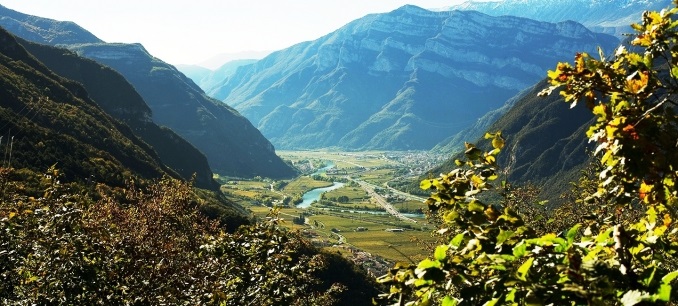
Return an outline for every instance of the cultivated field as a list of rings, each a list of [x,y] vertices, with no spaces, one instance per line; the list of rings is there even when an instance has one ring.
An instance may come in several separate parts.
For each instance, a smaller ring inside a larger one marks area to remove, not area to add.
[[[407,163],[408,160],[418,161],[416,153],[368,152],[279,151],[279,155],[298,167],[304,174],[293,180],[279,181],[264,179],[256,181],[236,181],[221,177],[217,179],[223,183],[222,190],[231,198],[249,209],[257,218],[265,218],[271,210],[270,206],[281,206],[279,217],[285,220],[284,226],[301,231],[319,245],[326,248],[339,251],[343,254],[350,254],[349,249],[357,249],[395,261],[405,261],[416,260],[431,251],[426,248],[435,240],[431,234],[432,228],[423,217],[414,218],[418,223],[406,222],[386,213],[357,182],[363,181],[372,185],[380,196],[398,210],[405,212],[413,212],[425,208],[422,202],[404,198],[403,195],[389,190],[386,184],[397,178],[397,173],[411,173],[411,168],[419,165]],[[320,199],[308,209],[297,209],[289,199],[298,199],[305,193],[313,189],[332,185],[332,181],[343,181],[346,186],[322,194]],[[321,173],[318,169],[334,165]]]

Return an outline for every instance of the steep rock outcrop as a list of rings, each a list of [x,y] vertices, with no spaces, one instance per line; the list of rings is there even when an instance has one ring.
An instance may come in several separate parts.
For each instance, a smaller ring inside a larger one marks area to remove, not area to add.
[[[620,37],[624,34],[633,32],[629,25],[637,21],[644,10],[654,10],[659,11],[664,8],[671,6],[672,0],[598,0],[594,1],[588,0],[510,0],[486,2],[472,0],[446,8],[450,11],[454,9],[479,11],[494,16],[510,15],[550,22],[559,22],[567,20],[577,21],[594,31],[607,33]]]
[[[335,146],[347,149],[429,149],[444,139],[468,127],[483,115],[502,106],[507,99],[542,78],[546,70],[559,60],[568,60],[575,51],[595,51],[598,45],[610,51],[619,43],[615,37],[592,32],[576,22],[547,23],[516,17],[492,17],[481,13],[464,11],[432,12],[413,6],[405,6],[390,13],[369,15],[350,23],[334,32],[316,40],[299,44],[272,54],[256,63],[241,67],[220,86],[209,92],[231,105],[252,121],[277,147],[288,149],[330,147]]]

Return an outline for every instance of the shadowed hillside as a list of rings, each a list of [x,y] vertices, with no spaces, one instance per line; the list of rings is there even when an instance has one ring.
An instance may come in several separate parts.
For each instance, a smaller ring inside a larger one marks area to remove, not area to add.
[[[157,126],[151,119],[152,114],[150,109],[141,97],[129,83],[117,72],[94,61],[80,57],[68,50],[28,42],[18,38],[20,43],[50,69],[64,77],[80,82],[85,88],[91,98],[109,114],[130,126],[135,134],[152,146],[165,164],[174,170],[188,181],[196,173],[196,186],[209,189],[218,189],[218,184],[212,179],[212,172],[204,155],[178,135],[169,129]]]
[[[245,118],[233,109],[218,101],[210,98],[196,85],[172,66],[152,56],[139,44],[108,44],[96,39],[92,39],[93,35],[80,27],[71,27],[73,23],[54,20],[20,13],[0,6],[0,25],[8,29],[18,29],[14,34],[30,41],[50,45],[59,45],[114,69],[125,77],[133,86],[152,110],[152,120],[159,125],[166,126],[188,141],[205,155],[212,169],[219,174],[231,176],[248,177],[261,176],[275,178],[293,177],[297,172],[279,158],[270,142]],[[70,27],[67,32],[59,31],[65,27]],[[67,35],[61,40],[54,38],[62,35]]]
[[[569,108],[559,95],[554,94],[546,97],[536,96],[540,91],[547,87],[546,81],[542,81],[520,95],[511,108],[486,129],[489,132],[501,131],[506,141],[506,146],[497,158],[497,162],[507,174],[507,181],[511,183],[524,184],[530,182],[544,186],[541,191],[542,197],[553,199],[568,191],[572,183],[578,179],[589,158],[586,150],[590,147],[585,136],[587,125],[593,119],[590,112],[584,107]],[[440,166],[430,171],[431,174],[446,173],[455,167],[454,160],[462,157],[458,154]],[[471,138],[464,140],[472,143],[487,144],[480,136],[479,140]],[[455,148],[456,152],[464,151],[463,145]]]
[[[17,168],[27,168],[40,172],[55,164],[64,172],[66,179],[71,180],[90,178],[96,181],[117,185],[121,185],[134,174],[147,178],[157,178],[166,173],[174,173],[163,165],[153,149],[134,135],[130,128],[107,115],[95,102],[90,99],[87,92],[80,84],[60,77],[53,73],[26,51],[9,33],[0,28],[0,113],[0,134],[3,138],[2,148],[5,154],[4,164]]]

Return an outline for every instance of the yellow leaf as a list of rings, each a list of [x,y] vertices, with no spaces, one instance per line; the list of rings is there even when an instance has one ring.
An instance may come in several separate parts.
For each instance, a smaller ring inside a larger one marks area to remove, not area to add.
[[[601,104],[594,106],[592,113],[593,112],[594,115],[603,116],[605,115],[605,105]]]
[[[646,199],[649,194],[652,190],[653,189],[653,185],[649,185],[644,182],[642,183],[641,184],[639,190],[639,196],[641,200],[645,200],[647,203]]]
[[[476,186],[476,187],[486,182],[480,177],[476,175],[473,175],[471,178],[471,180],[474,186]]]
[[[420,183],[420,188],[424,190],[427,190],[431,188],[432,184],[431,180],[427,179],[426,180],[422,180]]]
[[[16,217],[16,213],[14,212],[10,212],[8,218],[8,219],[12,219],[15,215]]]
[[[611,139],[615,137],[615,134],[618,129],[618,127],[616,126],[607,125],[606,128],[606,134],[608,139]]]
[[[492,141],[492,144],[495,149],[501,149],[504,147],[505,143],[505,141],[501,135],[501,133],[499,132],[497,133],[496,133]]]
[[[626,90],[633,94],[637,94],[643,91],[648,85],[649,77],[647,72],[642,72],[636,71],[627,78]]]
[[[577,53],[575,57],[575,61],[576,69],[577,72],[581,72],[583,71],[585,67],[584,58],[587,57],[588,57],[588,55],[584,53]]]

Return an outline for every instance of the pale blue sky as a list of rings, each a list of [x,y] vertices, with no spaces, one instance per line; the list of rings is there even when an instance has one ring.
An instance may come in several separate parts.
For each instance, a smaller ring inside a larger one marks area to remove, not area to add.
[[[155,56],[172,64],[195,64],[221,53],[234,53],[250,51],[279,50],[299,42],[316,39],[352,21],[370,13],[388,12],[406,4],[412,4],[427,8],[439,8],[462,2],[465,0],[223,0],[41,0],[0,0],[0,4],[23,13],[54,19],[74,21],[100,38],[108,42],[142,43]]]

